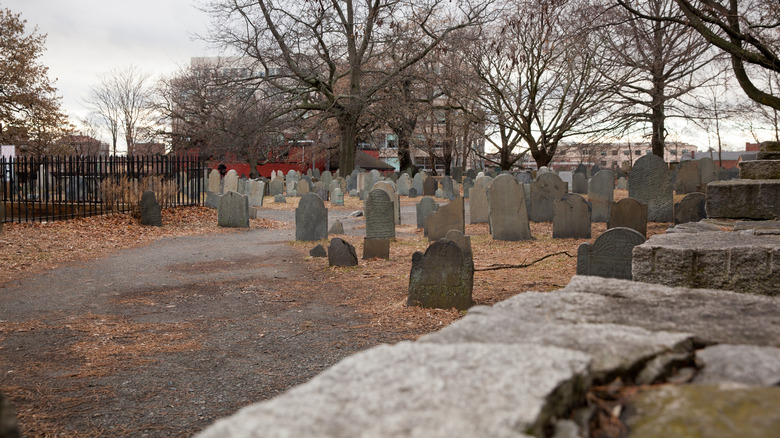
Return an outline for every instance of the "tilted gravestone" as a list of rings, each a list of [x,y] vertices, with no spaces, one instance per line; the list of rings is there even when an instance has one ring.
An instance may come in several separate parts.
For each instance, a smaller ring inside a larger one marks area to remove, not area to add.
[[[441,185],[444,199],[451,200],[455,199],[455,194],[453,186],[453,180],[448,176],[444,176],[442,179],[442,183]]]
[[[549,222],[553,220],[554,205],[554,201],[561,199],[566,192],[566,184],[555,174],[548,171],[539,175],[535,181],[531,183],[530,199],[531,198],[530,220],[536,222]]]
[[[209,174],[208,181],[208,193],[220,194],[221,182],[221,175],[217,169],[212,169]]]
[[[700,183],[698,166],[696,161],[683,161],[677,166],[675,190],[677,194],[686,194],[696,192]]]
[[[427,236],[427,220],[430,215],[438,209],[438,205],[433,198],[429,197],[424,197],[416,206],[416,217],[417,229],[424,229],[424,236]]]
[[[229,192],[238,192],[238,175],[235,170],[231,169],[227,173],[224,178],[223,190],[222,193],[225,194]]]
[[[577,275],[585,275],[632,280],[632,253],[634,246],[639,245],[645,242],[645,237],[634,229],[622,227],[617,227],[606,230],[591,244],[586,242],[579,246],[577,254]]]
[[[490,231],[494,240],[515,241],[532,239],[525,201],[524,188],[509,174],[502,174],[492,181],[487,191]]]
[[[263,203],[263,196],[265,189],[265,182],[258,180],[249,180],[248,183],[249,190],[248,191],[249,205],[253,207],[262,207]]]
[[[346,267],[358,265],[358,258],[355,249],[352,245],[340,238],[332,238],[328,248],[328,254],[329,266],[341,266]]]
[[[391,239],[395,237],[394,205],[390,197],[384,190],[378,188],[369,192],[365,204],[366,237],[372,239]]]
[[[712,158],[708,157],[705,157],[701,159],[700,158],[698,166],[700,178],[699,178],[702,185],[705,185],[711,182],[719,180],[718,167]]]
[[[218,210],[218,224],[220,227],[239,228],[249,228],[249,208],[248,197],[232,191],[228,191],[220,198]]]
[[[489,223],[489,206],[487,196],[487,190],[493,180],[493,179],[489,177],[483,176],[476,179],[474,188],[471,189],[469,195],[470,221],[471,224],[484,223]]]
[[[315,193],[306,193],[301,198],[298,206],[295,211],[296,241],[314,241],[327,238],[328,224],[328,214],[323,202]]]
[[[376,258],[390,259],[390,239],[375,239],[364,237],[363,254],[363,259],[366,260]]]
[[[161,207],[157,201],[154,191],[145,191],[142,195],[139,205],[141,217],[140,222],[142,225],[162,227]],[[3,218],[0,218],[0,224],[1,222]]]
[[[608,222],[610,215],[610,211],[614,198],[614,174],[611,170],[605,169],[600,171],[589,180],[588,185],[588,199],[592,207],[591,221],[595,222]]]
[[[655,155],[649,154],[641,157],[636,161],[629,175],[629,183],[628,188],[629,196],[647,205],[647,220],[654,222],[673,222],[673,196],[672,173],[663,159]]]
[[[436,180],[432,177],[427,177],[423,182],[423,196],[435,196],[436,192],[438,188],[438,184]]]
[[[343,225],[341,221],[337,220],[335,220],[328,231],[328,235],[337,234],[345,234]]]
[[[474,183],[472,179],[467,177],[463,179],[462,189],[464,198],[469,199],[470,194],[469,193],[470,189],[474,187]]]
[[[686,195],[679,203],[675,203],[674,210],[674,220],[675,224],[679,224],[693,222],[698,222],[707,217],[705,209],[706,197],[705,193],[695,192]]]
[[[452,241],[436,241],[431,244],[424,253],[416,252],[412,258],[407,305],[412,306],[420,306],[428,308],[437,308],[465,310],[473,305],[472,293],[473,287],[473,263],[469,254]]]
[[[607,224],[608,229],[620,227],[624,227],[633,229],[640,233],[642,236],[646,236],[647,224],[647,205],[642,203],[635,199],[631,198],[625,198],[612,205],[610,212],[610,218]]]
[[[585,173],[574,173],[572,180],[572,193],[583,194],[588,193],[588,179]]]
[[[447,232],[451,230],[456,230],[465,234],[465,223],[464,198],[458,197],[449,203],[440,207],[428,217],[426,226],[428,233],[428,237],[429,241],[438,240],[446,236]]]
[[[553,238],[572,238],[587,239],[591,238],[591,206],[581,195],[570,193],[565,195],[559,200],[555,201],[554,206],[553,229]]]

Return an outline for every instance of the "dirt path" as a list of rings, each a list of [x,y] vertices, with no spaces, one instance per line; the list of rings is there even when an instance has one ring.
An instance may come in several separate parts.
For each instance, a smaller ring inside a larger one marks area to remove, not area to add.
[[[0,389],[14,405],[25,436],[187,436],[247,404],[275,396],[291,386],[302,383],[349,354],[395,338],[366,327],[364,317],[345,303],[343,292],[328,286],[322,274],[301,263],[302,255],[286,243],[294,238],[293,228],[171,238],[93,261],[74,264],[0,286]],[[287,212],[275,212],[277,221],[293,219]]]

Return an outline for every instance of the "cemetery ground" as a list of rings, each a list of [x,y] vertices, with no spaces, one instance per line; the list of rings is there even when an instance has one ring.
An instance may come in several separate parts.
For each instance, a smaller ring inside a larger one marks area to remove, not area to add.
[[[267,196],[262,219],[250,220],[250,231],[217,227],[216,211],[198,207],[164,210],[162,228],[143,227],[129,215],[114,215],[43,224],[6,224],[0,235],[3,250],[0,260],[0,391],[12,401],[24,436],[187,436],[252,402],[270,398],[310,378],[350,354],[380,344],[416,338],[439,329],[462,316],[463,312],[405,306],[412,253],[425,250],[429,243],[409,220],[397,227],[389,259],[361,260],[357,268],[328,267],[327,259],[309,257],[309,250],[319,242],[293,242],[295,197],[276,205]],[[471,238],[475,261],[474,301],[487,306],[528,290],[547,291],[564,287],[576,271],[576,251],[582,239],[552,239],[551,223],[531,223],[534,241],[514,242],[492,241],[487,224],[465,225]],[[344,218],[347,235],[340,235],[362,255],[362,218],[349,218],[349,212],[362,209],[361,201],[348,197],[345,207],[329,207],[332,218]],[[669,224],[650,224],[647,236],[664,232]],[[528,263],[558,252],[565,252],[524,268],[501,267]],[[603,223],[593,223],[593,240],[606,229]],[[402,208],[414,205],[419,199],[402,199]],[[615,200],[627,195],[618,189]]]

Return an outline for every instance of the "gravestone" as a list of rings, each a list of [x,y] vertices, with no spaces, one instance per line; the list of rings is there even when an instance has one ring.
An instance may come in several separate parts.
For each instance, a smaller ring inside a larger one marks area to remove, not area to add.
[[[594,222],[607,222],[610,217],[610,211],[614,198],[614,175],[611,170],[605,169],[600,171],[589,180],[588,185],[588,199],[591,204],[592,210],[591,220]]]
[[[321,181],[326,187],[330,187],[329,186],[333,180],[333,176],[331,172],[329,170],[325,170],[320,176],[319,181]]]
[[[438,205],[433,198],[429,197],[423,197],[416,207],[417,229],[424,229],[424,236],[427,236],[427,220],[430,215],[438,209]]]
[[[623,190],[627,190],[628,188],[628,181],[626,177],[619,177],[617,183],[617,189]]]
[[[438,188],[438,184],[436,180],[432,177],[427,177],[423,182],[423,196],[435,196]]]
[[[435,192],[435,198],[442,199],[444,198],[443,191],[442,189],[437,189]]]
[[[244,177],[242,177],[238,179],[237,192],[243,195],[247,195],[247,184],[246,184],[248,180]]]
[[[344,204],[344,196],[341,189],[337,187],[335,188],[334,188],[330,195],[331,205],[336,206],[343,206]]]
[[[698,166],[696,161],[683,161],[677,166],[675,190],[677,194],[686,194],[696,192],[700,183]]]
[[[390,259],[390,239],[380,239],[364,237],[363,254],[363,260],[377,258]]]
[[[531,201],[530,216],[530,220],[536,222],[548,222],[553,220],[554,202],[562,198],[567,191],[566,186],[560,178],[555,173],[547,172],[537,176],[537,179],[531,183],[530,197]]]
[[[601,169],[598,165],[594,165],[589,169],[589,173],[588,176],[590,177],[594,175],[600,171]]]
[[[635,199],[647,206],[647,220],[654,222],[673,222],[673,196],[672,173],[662,158],[652,154],[647,154],[639,158],[635,163],[632,170],[629,174],[628,189],[630,197]]]
[[[567,189],[567,192],[571,191],[572,187],[573,177],[573,173],[570,171],[559,171],[557,174],[566,185]]]
[[[315,167],[312,173],[314,174],[312,176],[318,180],[318,181],[321,180],[321,173],[319,169]]]
[[[703,193],[695,192],[686,195],[682,200],[674,205],[674,220],[675,224],[680,224],[692,222],[698,222],[707,217],[705,207],[706,195]]]
[[[579,194],[584,194],[588,193],[588,181],[587,176],[583,173],[574,173],[572,180],[572,192]]]
[[[274,203],[286,203],[286,198],[284,195],[280,194],[274,196]]]
[[[263,195],[265,191],[265,182],[258,180],[249,180],[247,184],[249,188],[248,193],[249,205],[252,207],[262,207],[263,203]]]
[[[409,196],[409,189],[411,188],[412,180],[408,173],[403,173],[398,180],[397,185],[397,190],[399,195],[404,196]]]
[[[302,196],[310,192],[310,187],[309,182],[306,178],[302,178],[297,182],[296,189],[297,196]]]
[[[719,180],[718,175],[718,167],[715,163],[711,157],[705,157],[700,159],[698,165],[700,179],[700,183],[706,186],[708,183]]]
[[[464,198],[458,197],[449,203],[440,207],[428,217],[426,226],[428,233],[428,237],[429,241],[439,240],[446,236],[447,232],[451,230],[456,230],[465,234],[465,223]]]
[[[249,210],[248,197],[233,191],[228,191],[220,198],[218,210],[218,226],[222,227],[237,228],[249,228]]]
[[[625,198],[613,204],[610,211],[610,218],[607,224],[608,229],[620,227],[630,228],[635,230],[643,236],[646,236],[647,224],[647,206],[633,198]]]
[[[423,172],[417,172],[419,173],[415,174],[412,180],[412,188],[414,188],[418,196],[424,192],[423,189],[423,184],[425,177]]]
[[[418,195],[418,193],[416,189],[414,188],[410,188],[409,191],[409,198],[416,198]]]
[[[493,180],[493,179],[489,177],[483,176],[476,179],[474,188],[470,190],[469,196],[470,218],[470,224],[485,223],[489,223],[489,207],[487,195],[487,190]]]
[[[472,259],[471,263],[473,267],[473,254],[471,244],[470,236],[464,234],[456,230],[450,230],[441,241],[449,241],[454,243],[459,246],[460,249]]]
[[[270,182],[269,189],[269,193],[271,196],[284,195],[284,181],[280,178],[276,178]]]
[[[471,168],[466,171],[466,176],[471,179],[474,180],[476,179],[477,175],[477,173],[475,169]]]
[[[585,165],[581,163],[575,168],[574,173],[577,174],[575,173],[580,173],[586,176],[587,179],[587,176],[588,170],[586,165]]]
[[[467,177],[463,179],[462,189],[463,191],[463,196],[468,199],[469,197],[469,191],[474,187],[474,183],[472,179]]]
[[[221,194],[220,190],[221,184],[221,176],[217,169],[212,169],[209,174],[208,181],[208,193]]]
[[[336,219],[328,231],[329,236],[330,235],[335,234],[345,234],[343,225],[341,221],[337,220]]]
[[[204,203],[205,207],[214,209],[218,209],[221,196],[223,196],[217,193],[207,193],[206,198]]]
[[[463,171],[461,167],[455,167],[452,171],[452,172],[451,176],[453,180],[459,183],[463,182],[462,181],[463,175]]]
[[[145,191],[141,197],[139,205],[141,217],[140,222],[142,225],[162,227],[161,207],[156,199],[154,191]],[[1,222],[3,218],[0,217]]]
[[[231,169],[227,173],[224,178],[223,190],[222,193],[225,194],[229,192],[238,192],[238,175],[235,170]]]
[[[390,197],[384,190],[377,188],[369,192],[365,204],[366,237],[372,239],[388,239],[395,238],[394,205]]]
[[[417,252],[413,255],[410,276],[407,305],[421,307],[465,310],[473,305],[472,293],[474,268],[470,256],[455,243],[451,241],[438,241],[433,243],[426,249],[425,253]]]
[[[585,275],[632,280],[632,253],[634,246],[644,243],[645,239],[642,234],[631,228],[617,227],[606,230],[591,244],[587,242],[580,245],[577,252],[577,275]]]
[[[388,196],[393,202],[393,211],[394,221],[396,225],[400,225],[400,198],[396,192],[394,187],[390,181],[378,181],[372,189],[380,189],[386,192]]]
[[[530,184],[533,180],[531,173],[528,171],[521,171],[521,172],[516,173],[515,178],[519,184]]]
[[[319,244],[315,246],[315,247],[311,249],[309,253],[311,257],[322,258],[327,257],[327,252],[325,248],[320,244]]]
[[[314,191],[314,193],[318,196],[325,202],[329,201],[329,192],[327,188],[323,186],[318,186]],[[317,184],[322,184],[318,182]]]
[[[487,195],[489,214],[490,232],[494,240],[515,241],[532,239],[525,201],[524,188],[509,174],[501,174],[492,182],[487,190]]]
[[[442,185],[441,183],[443,196],[446,199],[451,201],[455,199],[455,193],[453,187],[453,180],[448,176],[444,176],[442,179]]]
[[[564,195],[561,199],[554,202],[553,234],[553,238],[568,238],[587,239],[591,238],[591,206],[581,195],[570,193]]]
[[[315,193],[306,193],[301,198],[298,206],[295,211],[296,241],[314,241],[327,238],[328,222],[328,214],[323,202]]]
[[[346,267],[358,265],[358,260],[355,249],[352,245],[340,238],[332,238],[328,248],[328,254],[329,266],[339,266]]]

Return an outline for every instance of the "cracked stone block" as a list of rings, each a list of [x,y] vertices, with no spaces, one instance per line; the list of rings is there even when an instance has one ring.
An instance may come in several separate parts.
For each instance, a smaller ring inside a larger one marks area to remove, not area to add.
[[[750,161],[745,161],[740,163],[740,179],[759,180],[770,179],[780,179],[780,160],[754,160]]]
[[[711,182],[707,186],[706,212],[708,218],[721,218],[767,220],[780,218],[780,180],[769,180],[765,179],[755,180],[740,179],[736,180]]]

